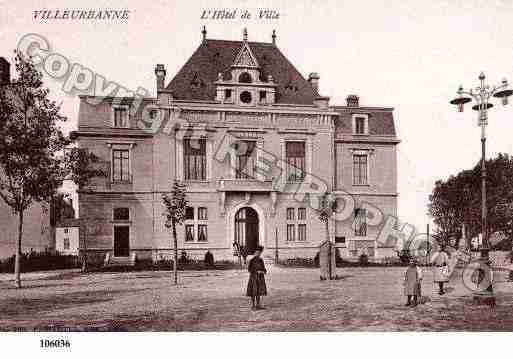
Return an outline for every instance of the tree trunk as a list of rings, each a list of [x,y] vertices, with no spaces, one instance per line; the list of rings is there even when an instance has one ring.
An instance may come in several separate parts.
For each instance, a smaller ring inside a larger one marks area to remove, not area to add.
[[[16,288],[21,288],[21,274],[20,276],[21,270],[21,246],[23,230],[23,218],[24,214],[21,210],[18,214],[19,221],[18,226],[18,236],[16,244],[15,265],[14,272],[15,280],[15,284]]]
[[[333,275],[332,260],[332,250],[329,232],[329,226],[328,222],[329,220],[330,219],[326,218],[325,225],[326,237],[328,244],[329,248],[328,253],[328,266],[329,280],[333,279]]]
[[[325,224],[325,226],[326,238],[328,242],[330,241],[329,228],[329,222],[328,224],[329,219],[326,219]]]
[[[83,228],[84,237],[83,238],[83,243],[82,250],[83,248],[82,261],[82,267],[81,269],[82,273],[86,273],[88,272],[87,253],[87,228],[85,225]],[[82,230],[82,226],[81,225],[80,230]]]
[[[176,225],[174,221],[173,220],[172,224],[174,243],[174,259],[173,263],[174,279],[174,284],[178,286],[178,273],[177,269],[178,255],[178,246],[176,230]]]

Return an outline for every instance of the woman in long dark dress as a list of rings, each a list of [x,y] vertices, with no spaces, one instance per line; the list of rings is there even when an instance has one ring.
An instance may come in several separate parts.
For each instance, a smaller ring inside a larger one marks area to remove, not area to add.
[[[251,297],[252,303],[252,309],[265,309],[260,304],[260,297],[267,295],[266,283],[265,282],[265,277],[264,277],[267,272],[263,261],[261,255],[263,250],[263,246],[258,246],[255,252],[253,258],[249,262],[248,266],[248,270],[250,274],[247,289],[246,295]]]

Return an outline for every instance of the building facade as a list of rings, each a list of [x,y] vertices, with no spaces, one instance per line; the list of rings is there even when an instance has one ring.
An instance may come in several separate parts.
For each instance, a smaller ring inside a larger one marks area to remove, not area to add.
[[[170,82],[166,84],[166,68],[160,64],[155,67],[157,97],[141,99],[81,97],[76,136],[79,146],[95,153],[109,174],[107,178],[95,179],[91,185],[79,190],[79,211],[83,227],[80,248],[94,258],[135,256],[157,260],[170,255],[173,249],[170,231],[164,225],[162,195],[169,192],[175,179],[186,183],[189,203],[184,224],[178,227],[179,248],[191,257],[202,258],[208,249],[217,259],[233,259],[235,242],[251,253],[258,244],[266,247],[266,255],[274,257],[277,251],[280,258],[314,257],[326,235],[325,225],[318,220],[316,206],[318,195],[328,192],[351,197],[352,209],[343,219],[330,221],[329,238],[336,242],[343,256],[356,258],[362,251],[375,258],[386,256],[390,249],[377,245],[375,231],[368,225],[365,204],[373,204],[388,214],[396,215],[397,191],[396,135],[391,108],[361,107],[357,96],[348,96],[345,106],[331,106],[328,98],[319,94],[319,74],[311,73],[306,80],[279,50],[274,32],[270,43],[249,42],[245,30],[242,41],[213,40],[207,38],[205,28],[201,44]]]
[[[79,239],[80,221],[77,219],[64,219],[56,225],[55,232],[55,250],[59,253],[65,255],[79,255]]]

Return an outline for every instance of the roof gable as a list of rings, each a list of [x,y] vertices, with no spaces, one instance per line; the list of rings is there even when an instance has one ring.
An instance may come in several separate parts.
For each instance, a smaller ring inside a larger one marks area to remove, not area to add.
[[[259,67],[258,63],[247,43],[248,42],[243,42],[243,44],[236,57],[234,62],[232,66],[239,67],[250,67],[255,68]]]
[[[216,94],[216,87],[214,83],[218,78],[218,74],[222,73],[225,79],[231,79],[231,69],[243,47],[243,41],[211,40],[205,40],[197,49],[169,83],[166,89],[172,91],[174,98],[178,100],[193,100],[214,101]],[[314,100],[318,95],[311,85],[287,59],[273,43],[246,42],[259,67],[261,80],[267,81],[268,75],[272,76],[276,85],[276,103],[312,105]]]

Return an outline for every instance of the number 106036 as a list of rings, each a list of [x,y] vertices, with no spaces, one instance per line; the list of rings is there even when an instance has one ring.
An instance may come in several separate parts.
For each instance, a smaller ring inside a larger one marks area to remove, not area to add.
[[[70,348],[70,341],[67,339],[57,339],[53,340],[47,339],[40,339],[40,347],[43,348]]]

